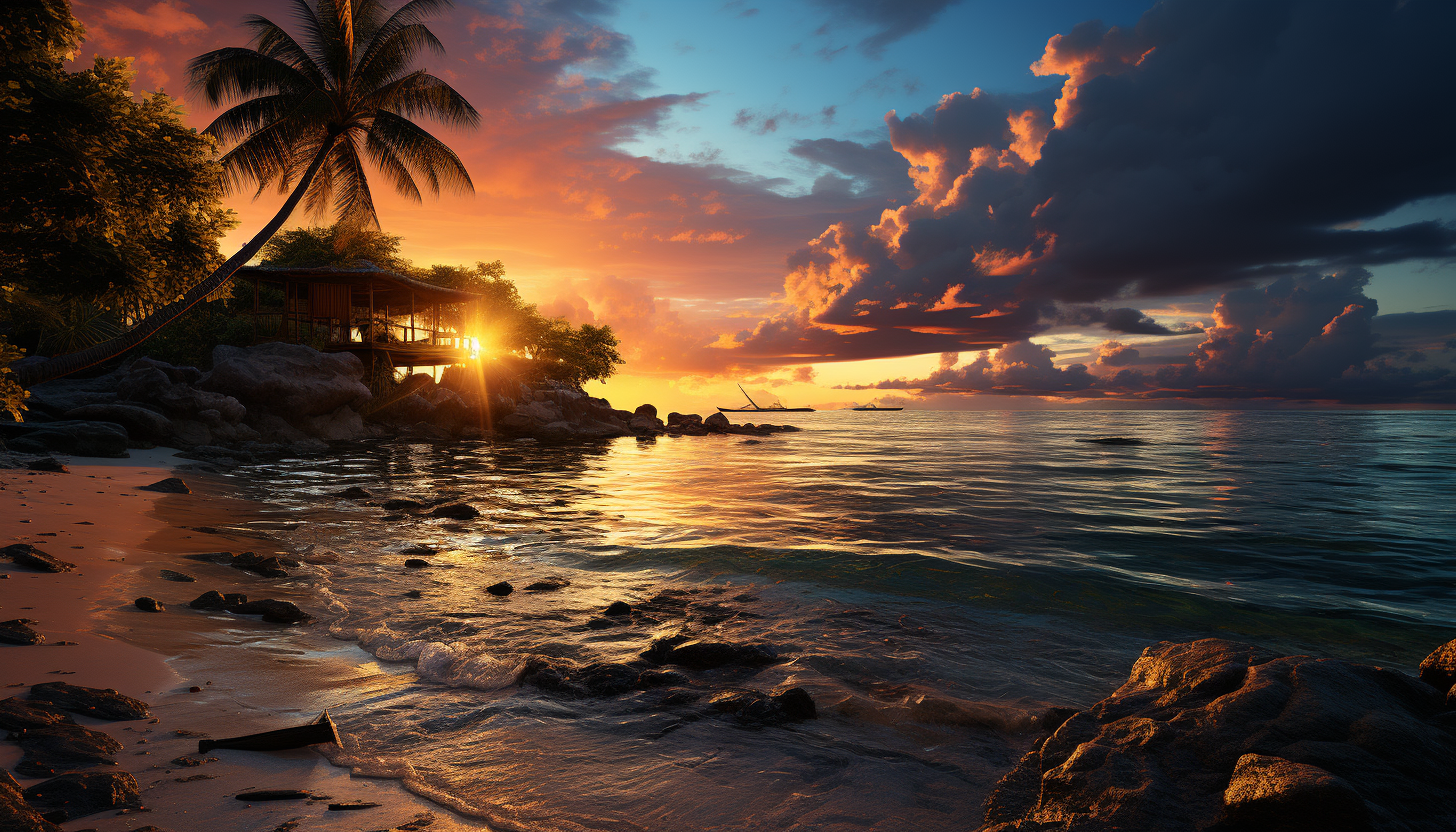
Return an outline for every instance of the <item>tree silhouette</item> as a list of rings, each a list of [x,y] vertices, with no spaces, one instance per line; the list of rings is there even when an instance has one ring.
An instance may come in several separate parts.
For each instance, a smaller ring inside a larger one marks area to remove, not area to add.
[[[342,222],[378,227],[364,163],[366,157],[404,197],[421,201],[420,179],[437,196],[442,187],[469,193],[474,191],[467,170],[452,150],[413,121],[424,116],[451,126],[476,127],[480,116],[462,96],[443,81],[413,66],[423,50],[443,55],[443,46],[422,21],[451,5],[449,0],[411,0],[391,14],[380,0],[293,0],[294,16],[302,34],[298,40],[268,18],[250,14],[243,23],[253,34],[253,48],[222,48],[195,58],[189,66],[192,83],[213,105],[233,104],[204,131],[231,147],[221,159],[229,191],[255,185],[259,194],[271,185],[290,194],[276,215],[252,240],[203,281],[119,337],[87,349],[17,369],[16,377],[26,385],[65,375],[109,359],[135,347],[217,289],[265,245],[300,203],[315,216],[331,212]]]

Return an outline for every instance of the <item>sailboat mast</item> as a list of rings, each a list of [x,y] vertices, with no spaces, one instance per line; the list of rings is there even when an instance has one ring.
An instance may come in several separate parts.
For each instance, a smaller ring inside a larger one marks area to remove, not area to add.
[[[742,387],[740,383],[738,385],[740,389],[748,400],[753,408],[758,409],[762,409],[752,399],[746,392]]]

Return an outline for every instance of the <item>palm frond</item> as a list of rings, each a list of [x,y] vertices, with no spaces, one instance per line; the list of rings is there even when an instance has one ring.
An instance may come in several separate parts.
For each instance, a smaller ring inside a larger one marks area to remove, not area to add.
[[[346,224],[361,227],[370,226],[377,229],[379,225],[366,174],[357,143],[357,136],[351,134],[341,138],[331,158],[334,170],[334,196],[333,205],[335,216]]]
[[[396,192],[416,203],[422,202],[422,195],[416,182],[407,167],[387,144],[382,141],[371,131],[366,135],[365,150],[372,162],[391,180]]]
[[[370,137],[389,149],[407,167],[426,182],[437,195],[443,186],[458,193],[473,193],[473,184],[465,167],[456,154],[449,147],[413,122],[394,113],[381,111],[376,114],[369,132]]]
[[[443,45],[425,25],[417,23],[402,28],[373,42],[355,70],[355,77],[362,88],[368,89],[380,87],[396,80],[406,73],[422,50],[428,50],[443,57],[445,53]]]
[[[243,27],[254,32],[253,40],[256,51],[263,55],[280,60],[296,68],[315,86],[327,88],[330,84],[319,63],[319,57],[297,42],[286,30],[264,17],[257,15],[248,15],[243,22]]]
[[[362,102],[369,107],[393,112],[406,117],[427,117],[451,126],[473,128],[479,125],[480,115],[467,100],[444,81],[419,69],[372,92]]]
[[[281,60],[263,55],[253,49],[227,47],[206,53],[193,59],[188,65],[191,87],[202,92],[210,104],[215,105],[252,96],[304,90],[311,86],[303,73]]]
[[[362,74],[376,59],[376,55],[388,46],[402,30],[422,24],[426,19],[452,7],[451,0],[410,0],[379,26],[369,28],[367,40],[370,46],[359,57],[358,68]],[[423,41],[409,50],[410,58],[422,47],[427,47],[441,55],[445,54],[442,47],[431,33],[428,39],[434,43]],[[371,5],[382,9],[382,5],[376,2]],[[386,76],[375,75],[381,79]]]

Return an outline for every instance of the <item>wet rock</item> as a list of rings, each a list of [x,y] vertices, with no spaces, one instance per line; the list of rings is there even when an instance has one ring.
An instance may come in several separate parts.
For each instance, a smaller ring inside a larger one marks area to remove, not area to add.
[[[228,611],[235,614],[248,615],[261,615],[264,622],[287,624],[298,623],[309,620],[310,616],[291,602],[287,601],[270,599],[263,599],[227,606]]]
[[[287,577],[289,573],[284,569],[285,561],[278,556],[262,555],[252,552],[244,552],[233,557],[229,563],[232,567],[264,577],[274,578]],[[288,560],[287,565],[296,566],[300,565],[298,561]]]
[[[755,725],[778,725],[815,718],[816,714],[812,700],[802,688],[793,688],[782,693],[772,695],[750,690],[730,691],[717,694],[709,702],[709,708],[719,713],[733,714],[739,721]]]
[[[27,625],[37,623],[32,619],[21,618],[4,621],[0,621],[0,643],[19,645],[32,645],[44,643],[45,637]]]
[[[461,520],[479,518],[480,512],[472,506],[462,503],[456,503],[437,507],[431,511],[431,516],[437,518],[456,519]]]
[[[571,581],[561,578],[548,578],[536,581],[524,587],[524,591],[532,592],[547,591],[555,591],[571,585]]]
[[[361,810],[379,807],[381,804],[372,802],[362,801],[350,801],[348,802],[341,802],[331,803],[327,806],[329,811],[338,811]]]
[[[533,686],[546,691],[576,696],[586,695],[585,687],[571,680],[572,665],[564,661],[540,656],[532,656],[526,662],[517,683],[523,686]]]
[[[49,704],[70,712],[104,720],[129,720],[151,718],[148,706],[143,702],[121,694],[112,689],[97,689],[60,682],[53,682],[33,685],[28,696],[29,701]]]
[[[590,619],[586,622],[586,627],[591,630],[599,630],[622,626],[623,622],[620,618],[610,618],[598,616]]]
[[[436,554],[438,550],[431,546],[423,544],[415,544],[401,550],[400,553],[409,556],[424,557]]]
[[[68,572],[75,568],[75,564],[60,559],[50,555],[27,543],[19,543],[9,545],[0,550],[0,557],[7,558],[17,565],[52,573]]]
[[[138,490],[144,490],[163,493],[184,494],[190,494],[191,490],[182,479],[175,477],[170,477],[145,486],[140,486]]]
[[[626,616],[631,614],[632,610],[631,606],[622,601],[615,601],[607,607],[603,614],[607,616]]]
[[[163,568],[160,572],[160,576],[165,580],[173,582],[196,582],[196,577],[176,571]]]
[[[333,494],[334,497],[342,499],[357,500],[372,498],[372,493],[361,487],[355,486]]]
[[[417,600],[423,597],[423,591],[416,589],[414,590],[409,590],[403,593],[403,597]]]
[[[1443,693],[1450,691],[1456,684],[1456,640],[1452,640],[1438,648],[1423,660],[1419,667],[1420,679]]]
[[[800,687],[794,687],[783,691],[774,693],[771,697],[777,706],[790,721],[797,721],[817,718],[817,710],[814,702],[809,693]]]
[[[43,703],[29,702],[13,697],[0,700],[0,728],[9,731],[17,731],[60,724],[74,724],[74,720],[60,709]]]
[[[165,605],[161,602],[148,596],[143,596],[138,598],[134,601],[134,605],[137,609],[150,612],[161,612],[165,611]]]
[[[678,671],[654,669],[645,669],[639,674],[638,683],[644,689],[685,685],[689,681],[686,675]]]
[[[503,581],[487,587],[486,590],[489,594],[500,597],[508,596],[514,591],[514,587],[508,582]]]
[[[1366,828],[1427,832],[1456,828],[1456,733],[1439,727],[1444,699],[1429,686],[1399,672],[1336,660],[1279,656],[1259,648],[1212,638],[1184,644],[1163,643],[1144,650],[1123,687],[1091,708],[1073,715],[1001,781],[987,804],[986,831],[1144,829],[1177,832],[1210,829],[1346,830]],[[1324,813],[1319,803],[1341,808],[1337,818]]]
[[[410,558],[405,560],[404,566],[408,568],[427,568],[432,565],[427,561],[419,558]]]
[[[615,696],[638,688],[641,669],[626,664],[601,662],[592,664],[581,669],[579,676],[581,683],[590,694],[598,696]]]
[[[1230,782],[1223,796],[1228,820],[1260,829],[1317,829],[1323,832],[1354,832],[1371,829],[1371,819],[1363,798],[1345,781],[1316,766],[1294,763],[1277,757],[1247,754],[1239,758]]]
[[[25,728],[11,735],[22,751],[23,757],[15,770],[21,774],[31,777],[49,777],[66,771],[104,765],[115,765],[113,755],[122,750],[122,744],[103,732],[70,723],[57,723]]]
[[[0,828],[10,832],[59,832],[59,828],[45,818],[25,801],[23,793],[18,784],[8,772],[0,770]]]
[[[114,772],[66,773],[26,789],[23,794],[28,803],[41,810],[65,810],[71,818],[81,817],[103,811],[141,807],[138,783],[130,773]]]
[[[414,511],[423,509],[427,507],[426,503],[412,499],[398,498],[386,500],[380,506],[387,511]]]
[[[704,428],[710,431],[717,432],[726,432],[730,425],[728,418],[720,412],[709,415],[703,422]]]
[[[68,468],[58,460],[53,457],[40,457],[28,460],[25,464],[28,470],[39,472],[70,473]]]
[[[220,610],[225,609],[228,604],[223,595],[215,590],[209,590],[187,604],[190,608],[202,610]],[[238,603],[246,603],[246,598]]]
[[[748,644],[694,640],[668,645],[665,640],[656,640],[643,657],[660,664],[673,664],[698,669],[707,669],[733,665],[742,666],[760,666],[774,663],[779,660],[778,653],[772,646],[760,643]]]
[[[305,790],[287,789],[270,789],[243,792],[236,795],[235,799],[242,801],[255,802],[308,799],[312,797],[311,793]]]
[[[183,767],[197,767],[210,762],[216,762],[220,758],[212,757],[201,757],[193,755],[184,755],[173,759],[171,763],[176,766]]]
[[[1104,437],[1102,438],[1078,439],[1076,441],[1107,446],[1137,446],[1149,444],[1147,441],[1137,438],[1123,437]]]

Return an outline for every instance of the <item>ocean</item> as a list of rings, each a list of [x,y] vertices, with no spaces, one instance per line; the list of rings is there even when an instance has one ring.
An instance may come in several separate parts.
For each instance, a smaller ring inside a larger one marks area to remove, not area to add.
[[[1410,671],[1429,650],[1456,635],[1456,414],[1445,412],[831,412],[779,416],[804,430],[767,437],[686,437],[557,448],[521,442],[381,443],[325,458],[276,462],[233,470],[234,483],[291,525],[287,540],[310,551],[309,589],[330,635],[379,668],[376,681],[328,692],[346,744],[332,759],[365,775],[400,778],[414,791],[500,828],[533,830],[970,829],[979,824],[982,800],[1033,741],[1046,707],[1086,707],[1116,689],[1143,648],[1159,641],[1221,636],[1293,653],[1344,657]],[[655,639],[681,634],[708,641],[769,645],[779,662],[687,670],[658,687],[607,694],[520,682],[525,669],[549,666],[573,679],[601,663],[636,663]],[[733,691],[777,692],[797,685],[815,700],[817,719],[766,725],[715,710],[712,699]],[[468,502],[482,513],[474,520],[433,519],[330,496],[356,484],[383,498]],[[1099,445],[1080,439],[1134,437],[1139,445]],[[602,615],[615,600],[632,605],[631,616]],[[502,598],[485,591],[502,580],[516,589]],[[524,588],[547,579],[568,585],[552,591]],[[424,557],[429,568],[405,568],[406,557]]]

